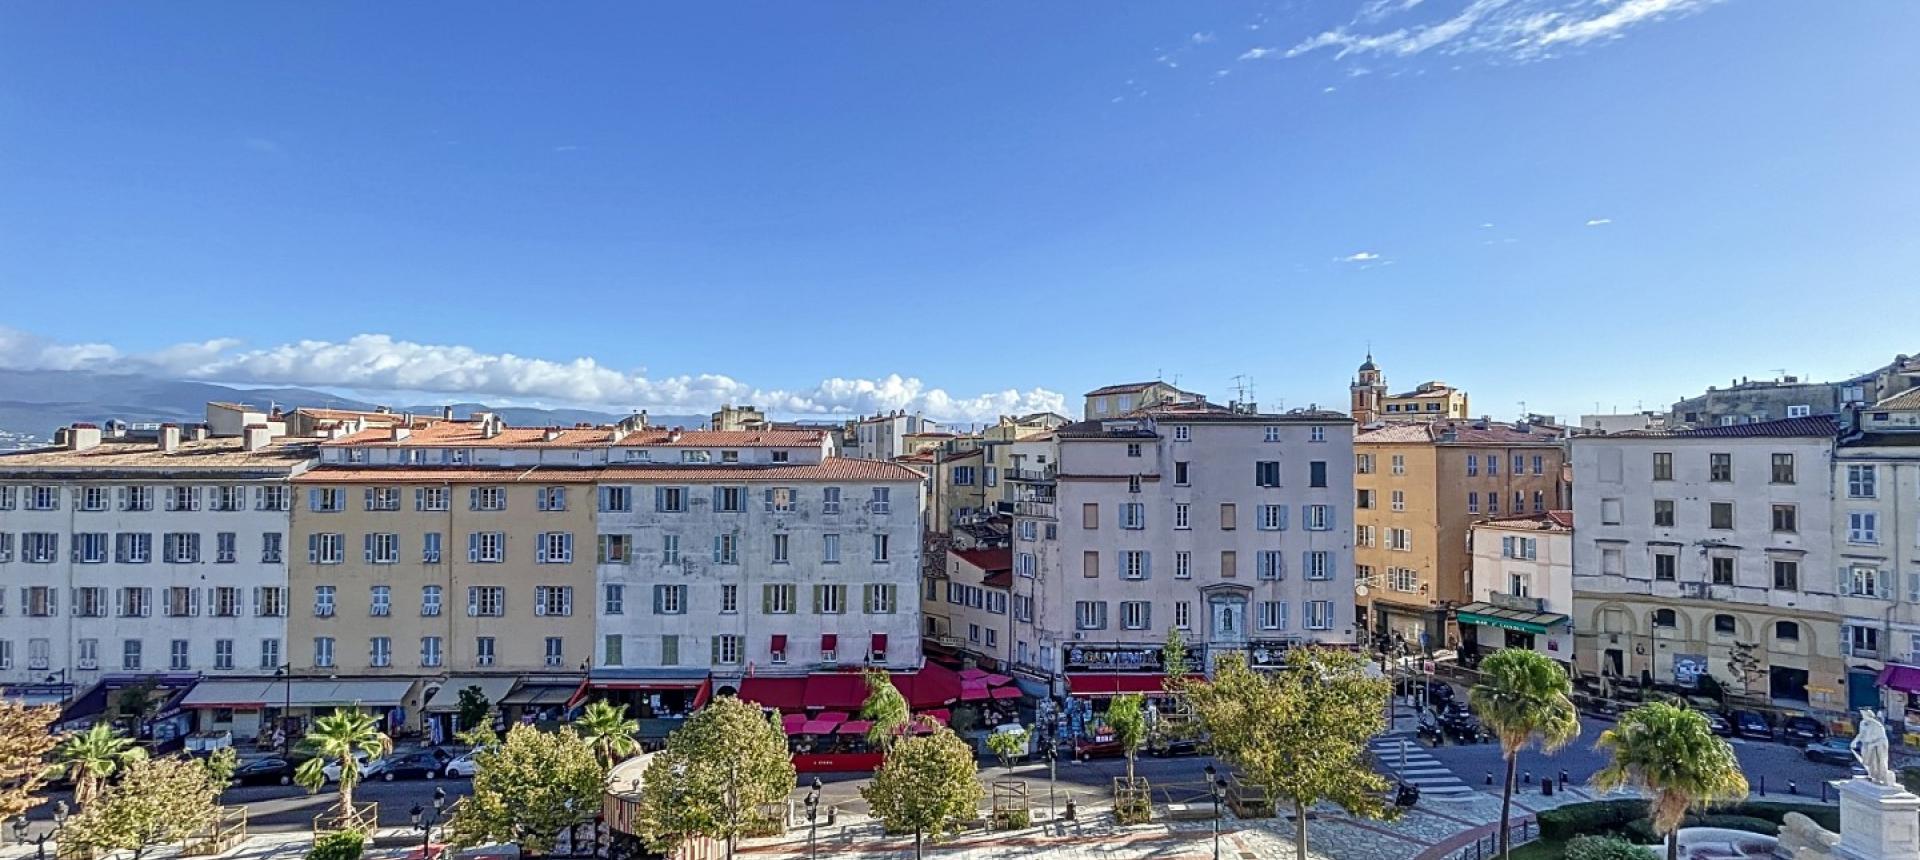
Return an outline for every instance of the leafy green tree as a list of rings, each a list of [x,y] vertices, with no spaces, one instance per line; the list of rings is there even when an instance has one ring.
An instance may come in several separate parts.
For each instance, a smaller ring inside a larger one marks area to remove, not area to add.
[[[795,772],[777,711],[766,717],[759,708],[733,697],[718,697],[669,736],[664,749],[654,755],[642,777],[641,804],[635,822],[637,831],[656,852],[670,853],[689,838],[700,836],[725,841],[731,858],[737,839],[757,825],[760,806],[783,803],[795,786]]]
[[[941,727],[929,735],[906,738],[895,745],[869,784],[860,790],[875,815],[893,832],[913,832],[916,858],[923,856],[924,836],[930,832],[938,838],[959,823],[977,817],[984,791],[977,779],[972,748],[949,729]]]
[[[1611,762],[1593,776],[1594,786],[1605,791],[1633,785],[1652,794],[1649,813],[1655,832],[1666,837],[1668,860],[1678,859],[1677,830],[1691,806],[1745,800],[1750,789],[1731,746],[1713,733],[1706,716],[1697,711],[1662,703],[1640,705],[1622,715],[1613,727],[1601,733],[1597,745],[1611,753]]]
[[[616,706],[604,700],[597,700],[590,703],[574,724],[576,731],[584,738],[607,769],[637,752],[639,748],[637,737],[639,730],[639,721],[627,717],[626,705]]]
[[[1015,760],[1026,755],[1028,751],[1029,732],[1025,729],[1004,732],[996,731],[988,736],[986,742],[988,749],[996,755],[1010,776]]]
[[[1163,688],[1170,693],[1178,694],[1183,684],[1187,683],[1193,670],[1188,658],[1188,650],[1181,631],[1177,627],[1169,626],[1161,654],[1162,658],[1164,678]]]
[[[105,851],[126,850],[137,860],[154,847],[183,840],[216,821],[220,813],[216,800],[224,784],[215,782],[207,768],[190,759],[173,757],[156,759],[142,759],[129,763],[121,780],[105,788],[95,800],[65,825],[63,840]]]
[[[477,685],[471,685],[458,691],[456,719],[456,731],[467,731],[479,726],[487,726],[491,723],[492,705],[488,700],[483,689]]]
[[[225,786],[230,783],[239,764],[237,752],[231,747],[222,747],[215,750],[205,758],[200,760],[216,785]]]
[[[86,730],[68,735],[56,751],[56,758],[67,767],[75,789],[76,806],[85,807],[97,797],[106,781],[123,768],[147,758],[147,752],[135,743],[133,738],[119,734],[109,723],[97,723]]]
[[[357,814],[353,802],[353,790],[361,776],[355,756],[360,753],[372,758],[386,754],[392,747],[391,740],[379,730],[378,720],[373,716],[355,711],[336,709],[332,714],[316,718],[311,729],[302,741],[302,746],[315,756],[300,764],[295,773],[295,781],[313,793],[325,786],[326,778],[323,767],[331,761],[340,765],[340,800],[342,814],[350,817]]]
[[[1384,818],[1395,813],[1382,796],[1391,785],[1369,767],[1367,741],[1384,730],[1389,682],[1367,676],[1365,659],[1350,653],[1307,647],[1290,650],[1279,670],[1254,671],[1241,656],[1224,654],[1216,664],[1214,680],[1191,685],[1188,695],[1200,724],[1210,733],[1215,754],[1271,793],[1292,802],[1296,821],[1296,855],[1301,860],[1307,859],[1307,809],[1326,799],[1363,818]]]
[[[1138,750],[1146,740],[1148,728],[1143,697],[1137,694],[1128,694],[1115,697],[1110,703],[1106,717],[1106,724],[1111,730],[1125,757],[1127,772],[1126,778],[1130,787],[1135,781],[1135,763]]]
[[[909,704],[886,672],[870,669],[862,672],[868,694],[858,715],[871,723],[866,735],[867,741],[876,748],[887,751],[905,731],[911,718]]]
[[[137,734],[142,726],[156,713],[159,706],[154,694],[158,689],[157,685],[149,680],[124,688],[117,693],[115,699],[115,709],[121,718],[132,723],[132,733]]]
[[[47,730],[60,710],[53,706],[26,706],[17,701],[0,699],[0,823],[21,815],[42,801],[33,795],[50,775],[45,756],[56,745],[56,738]]]
[[[1510,817],[1519,753],[1536,742],[1550,754],[1577,738],[1580,728],[1577,711],[1571,699],[1572,685],[1564,669],[1549,657],[1532,650],[1509,648],[1495,652],[1480,664],[1481,680],[1469,693],[1470,702],[1484,724],[1499,738],[1505,763],[1500,829],[1501,856],[1510,856]]]
[[[471,795],[462,802],[450,826],[450,842],[461,848],[495,842],[518,844],[526,852],[537,854],[550,851],[560,831],[591,819],[601,806],[607,771],[594,744],[571,728],[548,733],[526,725],[513,726],[502,743],[481,749],[475,756],[476,769]]]

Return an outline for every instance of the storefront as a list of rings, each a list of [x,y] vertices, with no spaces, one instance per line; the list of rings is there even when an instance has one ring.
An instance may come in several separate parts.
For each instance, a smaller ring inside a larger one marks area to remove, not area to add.
[[[865,726],[855,719],[868,696],[864,672],[847,670],[778,677],[748,677],[739,684],[738,698],[781,713],[797,770],[810,773],[870,771],[880,763],[880,754],[867,747],[864,740]],[[965,686],[960,675],[946,666],[930,663],[913,672],[890,673],[890,681],[906,700],[916,720],[926,718],[945,725],[951,718],[949,707],[960,701]],[[1018,690],[1008,683],[998,688]],[[990,691],[986,702],[994,701]]]
[[[500,711],[499,704],[519,685],[520,677],[515,675],[457,675],[449,677],[445,682],[427,690],[424,710],[427,723],[426,735],[430,742],[436,744],[450,742],[458,732],[470,727],[457,724],[462,692],[471,688],[478,688],[480,697],[488,707],[487,724],[492,725]]]
[[[556,724],[566,719],[573,708],[584,698],[581,694],[586,690],[586,679],[577,675],[534,675],[522,677],[517,687],[500,701],[500,708],[506,725],[525,724]]]
[[[603,700],[627,708],[626,715],[639,721],[639,736],[644,741],[658,741],[663,739],[709,701],[713,692],[713,684],[708,671],[693,669],[637,669],[604,668],[594,670],[569,705],[569,709],[593,700]]]
[[[392,736],[404,736],[423,730],[422,721],[414,716],[420,712],[422,679],[359,680],[285,678],[273,679],[200,681],[181,701],[180,707],[193,715],[199,732],[231,731],[236,741],[250,738],[262,746],[272,746],[275,726],[286,726],[292,738],[301,736],[313,718],[339,710],[358,711],[379,717],[382,730]]]
[[[1572,659],[1571,630],[1568,615],[1543,611],[1535,598],[1507,598],[1498,602],[1478,601],[1462,605],[1455,610],[1455,618],[1461,630],[1462,658],[1473,660],[1504,648],[1516,648],[1535,651],[1570,667]]]
[[[183,697],[199,683],[199,676],[190,674],[116,674],[106,676],[78,697],[68,702],[53,727],[60,731],[80,729],[101,721],[120,725],[141,742],[166,752],[192,732],[191,716],[182,708]]]
[[[1298,638],[1250,640],[1248,648],[1248,665],[1256,669],[1278,669],[1284,665],[1288,652],[1305,644],[1305,640]]]

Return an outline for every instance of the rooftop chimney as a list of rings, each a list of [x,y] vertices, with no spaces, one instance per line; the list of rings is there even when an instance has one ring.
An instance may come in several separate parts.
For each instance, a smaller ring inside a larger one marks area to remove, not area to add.
[[[87,450],[98,446],[102,438],[101,430],[95,425],[88,423],[75,423],[71,428],[66,439],[68,448],[76,451]]]
[[[257,451],[267,446],[271,440],[271,430],[267,424],[249,424],[243,428],[243,450],[249,452]]]
[[[453,414],[454,410],[452,405],[445,405],[442,410],[442,420],[451,421],[453,418]]]
[[[172,453],[178,449],[181,438],[180,428],[177,424],[165,423],[160,426],[158,438],[158,450],[164,453]]]
[[[682,433],[680,429],[676,427],[668,432],[667,441],[669,444],[676,443],[682,438]]]
[[[207,425],[203,423],[191,425],[188,430],[188,438],[194,441],[204,441],[208,436],[209,429]]]
[[[411,428],[407,426],[397,425],[391,428],[391,441],[397,442],[406,440],[410,436]]]
[[[542,436],[543,442],[555,442],[560,438],[562,430],[556,426],[551,426],[544,429]]]

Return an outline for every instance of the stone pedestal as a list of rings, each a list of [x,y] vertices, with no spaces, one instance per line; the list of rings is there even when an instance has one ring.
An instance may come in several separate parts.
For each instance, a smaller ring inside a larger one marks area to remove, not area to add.
[[[1836,856],[1850,860],[1913,860],[1920,857],[1920,797],[1906,791],[1902,787],[1878,785],[1862,777],[1839,782],[1841,832]]]

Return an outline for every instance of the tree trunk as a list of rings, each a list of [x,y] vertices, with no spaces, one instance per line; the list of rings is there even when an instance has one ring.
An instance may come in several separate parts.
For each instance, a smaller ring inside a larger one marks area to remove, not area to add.
[[[1294,804],[1296,816],[1296,860],[1308,860],[1307,810],[1304,804],[1296,800]]]
[[[1517,750],[1505,755],[1505,771],[1500,818],[1499,835],[1500,854],[1503,860],[1510,860],[1510,821],[1512,798],[1515,786],[1515,779],[1517,767]]]
[[[1134,780],[1135,770],[1135,755],[1133,751],[1129,750],[1126,756],[1127,774],[1128,787],[1132,788]]]
[[[1666,852],[1667,860],[1678,860],[1678,846],[1677,835],[1679,827],[1677,823],[1674,828],[1667,833],[1667,850]]]
[[[726,856],[729,860],[733,860],[735,853],[735,849],[736,837],[730,832],[726,839]]]
[[[923,832],[920,828],[916,828],[915,833],[915,840],[914,847],[916,860],[923,858]]]

